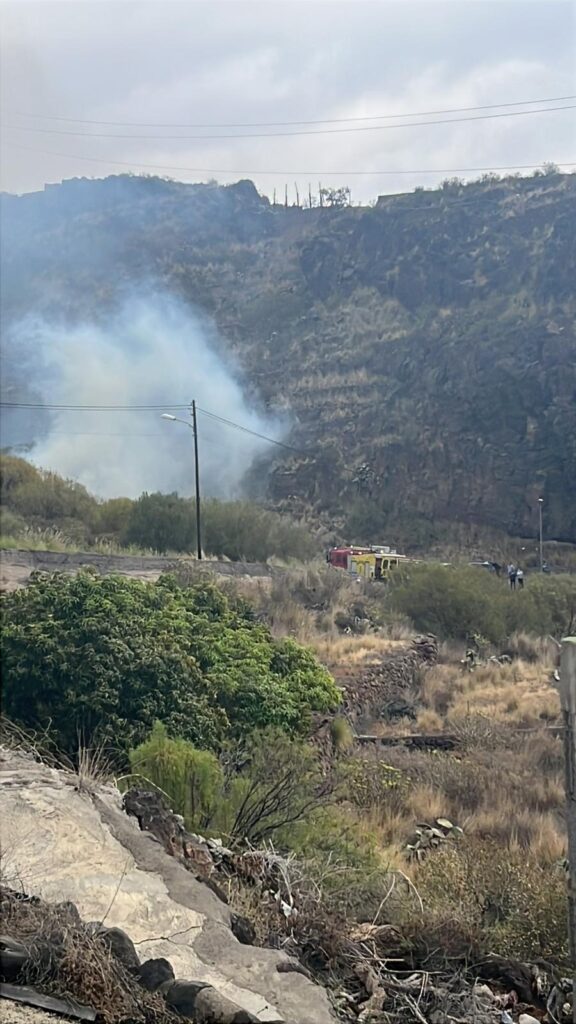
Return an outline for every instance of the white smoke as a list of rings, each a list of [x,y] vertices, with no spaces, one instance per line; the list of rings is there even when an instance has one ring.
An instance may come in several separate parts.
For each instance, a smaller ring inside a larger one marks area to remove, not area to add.
[[[145,491],[192,493],[194,483],[193,434],[185,425],[160,418],[164,411],[189,420],[188,410],[176,408],[196,400],[198,407],[278,440],[286,429],[286,422],[257,413],[244,394],[231,360],[229,366],[208,339],[208,328],[182,303],[167,295],[154,294],[126,301],[121,309],[98,324],[85,322],[72,327],[53,322],[30,320],[18,327],[23,349],[33,353],[38,371],[32,384],[47,405],[104,406],[157,406],[156,410],[128,411],[54,411],[48,434],[34,445],[29,456],[35,464],[77,480],[100,497],[136,496]],[[257,456],[271,449],[269,443],[198,413],[200,476],[203,495],[229,498],[238,493],[241,480]]]

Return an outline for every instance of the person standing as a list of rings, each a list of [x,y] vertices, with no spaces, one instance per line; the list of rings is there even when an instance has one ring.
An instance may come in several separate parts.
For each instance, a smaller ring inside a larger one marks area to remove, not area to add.
[[[522,569],[519,566],[516,570],[516,581],[520,589],[523,589],[524,585],[524,574]]]
[[[516,584],[517,572],[516,568],[513,563],[510,563],[507,568],[507,572],[510,588],[512,590],[516,589]]]

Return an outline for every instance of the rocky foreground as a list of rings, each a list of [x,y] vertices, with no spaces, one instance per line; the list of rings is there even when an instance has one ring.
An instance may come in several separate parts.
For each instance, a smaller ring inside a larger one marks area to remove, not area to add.
[[[107,1024],[170,1024],[183,1017],[201,1024],[326,1024],[335,1020],[379,1024],[412,1020],[421,1024],[563,1024],[571,1019],[570,983],[542,964],[526,964],[492,955],[467,972],[449,965],[433,972],[398,955],[402,937],[392,923],[349,922],[310,915],[290,877],[288,863],[272,851],[227,850],[220,841],[191,834],[158,794],[132,788],[122,797],[117,789],[92,777],[48,766],[28,751],[0,748],[0,794],[3,828],[2,934],[0,942],[2,1017],[14,1024],[45,1024],[44,1012]],[[258,944],[252,921],[233,911],[229,896],[239,884],[268,904],[274,925],[269,948]]]
[[[105,930],[118,928],[126,932],[140,962],[164,960],[169,964],[174,976],[204,990],[203,1002],[207,999],[208,988],[234,1007],[234,1012],[244,1011],[244,1017],[205,1016],[195,1019],[219,1021],[282,1021],[286,1024],[328,1024],[333,1018],[327,992],[299,973],[282,970],[293,961],[280,950],[254,947],[241,943],[232,932],[232,913],[226,903],[177,859],[166,854],[162,843],[123,812],[121,795],[115,788],[82,781],[77,775],[50,767],[26,753],[2,750],[0,764],[0,795],[3,848],[3,886],[49,905],[70,903],[74,906],[72,926],[79,936],[88,924],[96,922]],[[49,977],[43,977],[38,987],[54,993]],[[10,917],[3,916],[3,931],[8,931]],[[26,944],[21,932],[11,937]],[[78,958],[78,974],[82,974],[82,957]],[[108,969],[118,970],[115,957]],[[44,916],[36,909],[38,920]]]

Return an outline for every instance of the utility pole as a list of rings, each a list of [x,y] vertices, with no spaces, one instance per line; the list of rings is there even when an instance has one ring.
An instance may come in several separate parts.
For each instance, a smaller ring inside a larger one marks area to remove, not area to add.
[[[195,489],[196,511],[197,552],[198,559],[202,561],[201,526],[200,489],[199,472],[199,464],[198,441],[196,406],[195,399],[192,402],[192,411],[194,446],[195,472]]]
[[[564,733],[566,808],[566,815],[568,838],[568,922],[571,963],[573,978],[573,1022],[576,1024],[576,636],[566,638],[562,641],[560,679],[560,694]]]
[[[543,563],[544,565],[543,556],[543,503],[544,499],[541,497],[538,498],[539,514],[539,549],[540,571],[541,573],[543,570]]]
[[[161,418],[169,421],[182,423],[193,431],[194,443],[195,479],[196,524],[197,542],[197,556],[200,561],[202,557],[201,530],[200,484],[199,481],[199,464],[197,424],[196,405],[195,400],[192,400],[191,407],[192,423],[188,420],[183,419],[170,413],[162,413]]]

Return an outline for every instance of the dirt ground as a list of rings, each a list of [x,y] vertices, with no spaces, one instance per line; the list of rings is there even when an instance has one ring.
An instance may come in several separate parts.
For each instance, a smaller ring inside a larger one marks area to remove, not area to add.
[[[276,570],[265,564],[255,563],[224,562],[208,560],[202,562],[186,558],[178,559],[156,556],[113,556],[91,553],[75,553],[5,549],[0,552],[0,589],[10,591],[26,586],[32,571],[77,573],[81,567],[92,566],[102,575],[113,573],[149,581],[157,580],[160,575],[173,569],[185,567],[191,574],[209,571],[223,577],[269,580]]]

